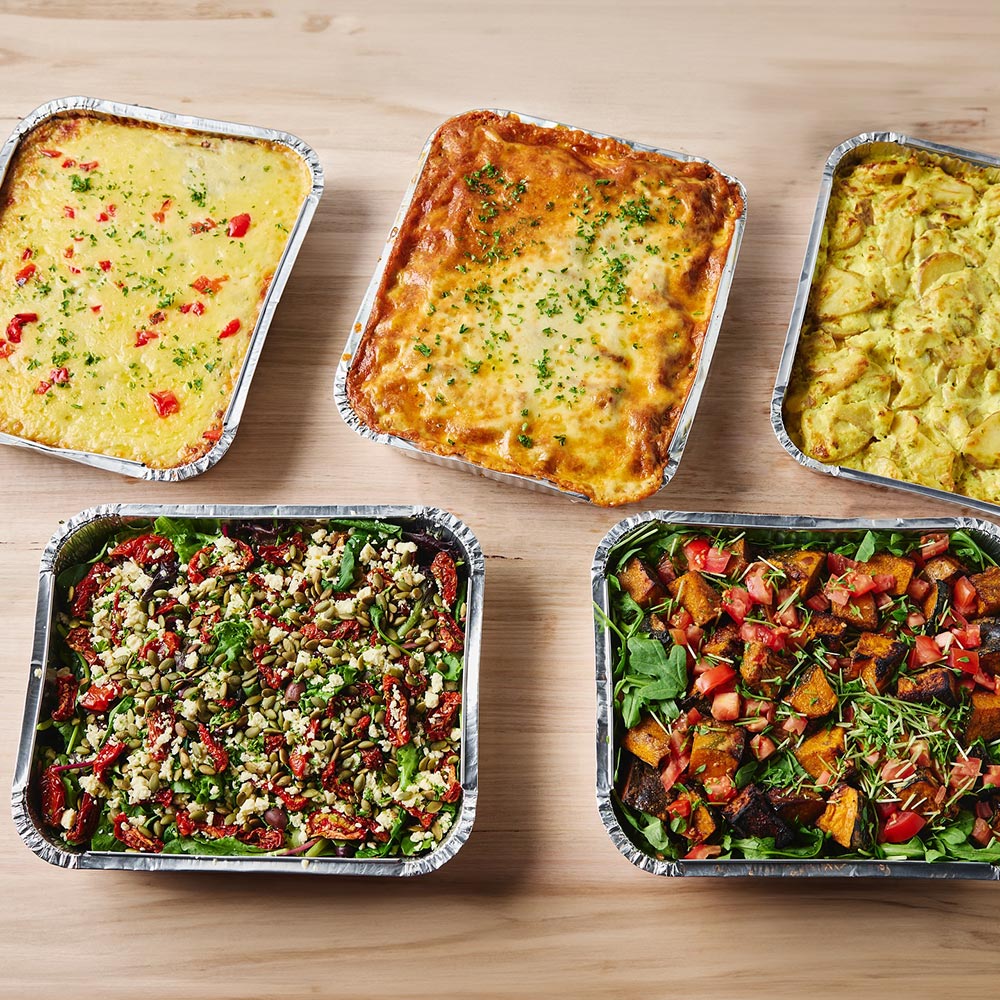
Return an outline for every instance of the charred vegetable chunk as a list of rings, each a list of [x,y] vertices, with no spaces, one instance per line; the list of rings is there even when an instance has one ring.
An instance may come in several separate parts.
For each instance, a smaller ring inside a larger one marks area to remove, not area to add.
[[[828,799],[826,808],[817,822],[817,826],[828,834],[845,849],[854,850],[867,846],[868,840],[864,804],[860,791],[846,784],[839,784]]]
[[[666,599],[667,595],[655,572],[648,567],[639,557],[635,556],[629,561],[625,567],[618,575],[618,579],[623,589],[640,607],[645,608],[661,603]]]
[[[935,623],[944,616],[950,605],[951,597],[951,589],[948,584],[941,581],[932,581],[931,589],[923,600],[922,609],[924,615],[928,622]]]
[[[722,610],[722,603],[718,591],[706,581],[702,574],[696,570],[690,570],[669,585],[670,593],[692,617],[696,625],[703,626],[719,616]]]
[[[739,656],[743,645],[739,627],[732,623],[728,623],[719,627],[710,638],[706,638],[702,648],[702,653],[707,656],[734,662]]]
[[[962,564],[956,559],[949,555],[941,555],[929,560],[924,567],[924,573],[931,582],[953,583],[964,571]]]
[[[734,828],[745,836],[773,837],[777,848],[786,846],[794,839],[791,829],[775,811],[770,801],[756,785],[750,784],[743,789],[736,798],[721,809],[724,816]]]
[[[796,599],[807,599],[815,593],[820,581],[821,571],[826,561],[825,555],[821,552],[801,550],[791,553],[772,556],[769,561],[783,571],[787,579],[787,585],[794,589]]]
[[[932,668],[914,676],[900,675],[898,682],[896,695],[900,700],[923,704],[928,704],[937,699],[947,705],[955,705],[957,701],[957,685],[954,673],[946,667]]]
[[[782,789],[771,789],[768,793],[768,798],[773,808],[786,824],[795,823],[802,825],[813,825],[826,808],[826,801],[817,793],[805,788],[795,791],[786,791]]]
[[[807,669],[793,689],[788,699],[789,705],[799,713],[811,719],[821,718],[833,710],[838,705],[838,698],[830,684],[822,667],[816,664]]]
[[[668,821],[671,815],[666,811],[670,800],[665,790],[658,770],[639,758],[634,758],[629,769],[627,781],[621,795],[622,801],[633,808]]]
[[[900,596],[906,593],[916,568],[913,561],[904,557],[896,556],[889,553],[877,553],[868,561],[860,563],[858,568],[865,573],[875,576],[893,576],[896,584],[886,592],[894,596]]]
[[[670,736],[652,716],[646,716],[638,724],[627,731],[622,739],[622,745],[634,755],[653,767],[658,767],[661,761],[670,753],[671,745]]]
[[[978,739],[989,741],[1000,738],[1000,694],[976,690],[971,695],[972,709],[966,728],[965,738],[970,743]]]
[[[727,545],[727,549],[732,555],[727,571],[732,578],[741,578],[750,565],[755,560],[748,539],[744,536]]]
[[[810,616],[802,631],[803,640],[807,642],[827,638],[840,641],[845,635],[849,627],[847,621],[825,612],[817,612]]]
[[[700,781],[710,778],[733,777],[741,762],[747,739],[745,729],[724,723],[706,724],[702,723],[696,727],[691,751],[690,772]]]
[[[830,606],[833,614],[855,628],[867,631],[874,631],[878,629],[878,615],[874,598],[870,593],[853,598],[843,605],[834,603]]]
[[[861,676],[868,690],[873,694],[880,694],[886,690],[896,669],[906,656],[908,650],[905,644],[888,636],[865,631],[861,636],[852,656],[850,671],[851,678]]]
[[[840,761],[846,750],[844,729],[837,725],[827,730],[822,730],[807,738],[794,752],[797,761],[812,777],[818,778],[825,773],[836,775],[840,767]]]
[[[977,613],[979,617],[995,614],[1000,611],[1000,567],[992,566],[982,573],[971,575],[970,580],[976,590],[977,596]]]
[[[914,777],[903,785],[895,789],[901,810],[917,812],[926,817],[935,814],[940,811],[940,807],[944,797],[942,793],[942,786],[927,769],[919,769]]]
[[[743,681],[750,690],[770,699],[777,695],[792,667],[792,663],[760,642],[751,641],[746,644],[740,670]]]

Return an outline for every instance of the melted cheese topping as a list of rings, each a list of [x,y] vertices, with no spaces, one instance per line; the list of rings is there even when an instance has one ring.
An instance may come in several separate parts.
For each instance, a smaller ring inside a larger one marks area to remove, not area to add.
[[[0,202],[0,426],[7,433],[56,447],[105,454],[164,469],[187,463],[214,446],[266,292],[312,180],[300,156],[280,145],[76,114],[49,120],[24,138],[9,169]]]
[[[691,385],[742,202],[737,191],[711,166],[684,163],[570,130],[542,128],[484,111],[452,118],[436,134],[348,377],[348,393],[355,411],[370,428],[410,440],[427,451],[459,456],[491,469],[544,479],[607,506],[647,497],[660,487],[670,440]]]
[[[898,147],[880,147],[835,178],[823,240],[785,407],[789,433],[804,452],[818,460],[995,502],[1000,500],[1000,179],[995,171]]]

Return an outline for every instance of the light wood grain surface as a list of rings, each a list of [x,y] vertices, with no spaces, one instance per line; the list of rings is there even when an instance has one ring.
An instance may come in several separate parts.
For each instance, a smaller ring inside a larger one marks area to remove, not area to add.
[[[488,557],[482,680],[479,818],[468,846],[438,874],[416,881],[69,872],[47,866],[22,847],[0,796],[0,996],[122,997],[722,996],[997,997],[999,895],[995,885],[908,881],[659,880],[632,868],[613,848],[598,819],[594,799],[594,672],[588,571],[596,542],[621,515],[423,464],[356,437],[338,418],[330,393],[335,363],[423,140],[443,117],[476,106],[507,107],[706,156],[744,181],[749,192],[749,224],[713,369],[679,474],[662,494],[640,507],[852,516],[953,514],[957,508],[814,476],[783,454],[768,425],[768,405],[824,159],[839,141],[862,130],[885,127],[1000,154],[1000,8],[987,0],[669,3],[599,0],[507,0],[503,4],[395,2],[14,0],[0,4],[0,132],[45,100],[80,93],[290,130],[316,147],[327,171],[327,190],[276,315],[235,445],[216,469],[182,485],[146,484],[12,449],[0,452],[0,786],[10,785],[28,669],[39,554],[60,520],[101,502],[428,502],[450,509],[474,527]]]

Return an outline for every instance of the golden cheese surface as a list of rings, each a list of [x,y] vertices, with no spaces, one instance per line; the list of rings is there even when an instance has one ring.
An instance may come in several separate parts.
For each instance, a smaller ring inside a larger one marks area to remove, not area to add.
[[[188,463],[214,446],[266,292],[312,182],[309,170],[296,152],[274,143],[197,133],[73,112],[42,123],[21,141],[0,196],[0,430],[54,447],[100,453],[164,469]]]
[[[544,479],[607,506],[647,497],[659,488],[678,418],[691,386],[743,200],[734,186],[709,165],[685,163],[568,129],[543,128],[488,112],[473,112],[448,120],[436,133],[346,381],[351,405],[367,427],[412,441],[424,450],[461,457],[487,468]]]
[[[806,454],[818,460],[993,502],[1000,501],[1000,213],[1000,174],[991,169],[896,146],[879,146],[835,177],[823,240],[785,406],[786,423],[793,439]]]

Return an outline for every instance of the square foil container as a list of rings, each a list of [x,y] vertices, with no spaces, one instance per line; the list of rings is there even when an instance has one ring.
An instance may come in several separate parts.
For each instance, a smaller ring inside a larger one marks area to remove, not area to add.
[[[299,138],[288,133],[265,128],[172,113],[135,105],[82,96],[53,99],[24,117],[0,149],[0,186],[24,136],[44,121],[69,113],[83,111],[113,119],[138,121],[212,135],[264,140],[284,146],[297,154],[307,166],[312,178],[312,186],[301,206],[258,316],[223,419],[222,436],[209,451],[194,461],[167,469],[153,469],[140,462],[97,453],[57,447],[0,432],[0,444],[16,446],[132,477],[153,481],[180,481],[199,475],[214,466],[228,451],[238,428],[252,381],[274,313],[322,193],[324,185],[323,169],[314,150]]]
[[[782,447],[803,466],[813,471],[860,483],[902,490],[924,497],[958,504],[993,517],[1000,515],[1000,503],[994,503],[915,483],[837,465],[823,463],[805,454],[791,439],[784,422],[784,405],[807,307],[825,226],[834,179],[843,168],[852,166],[875,146],[887,146],[905,150],[919,150],[947,158],[963,160],[980,167],[1000,169],[1000,158],[968,150],[914,138],[897,131],[864,132],[843,142],[832,151],[824,167],[819,194],[771,401],[771,425]]]
[[[70,519],[55,533],[42,554],[30,672],[12,791],[11,808],[15,826],[23,842],[41,859],[61,868],[155,871],[208,871],[409,877],[433,872],[452,858],[468,839],[474,822],[478,791],[478,695],[485,560],[477,538],[461,520],[445,511],[425,506],[391,505],[367,506],[317,506],[112,504],[91,508]],[[39,775],[34,765],[36,735],[56,606],[56,578],[63,568],[91,555],[111,533],[133,522],[151,520],[159,516],[232,520],[289,521],[364,518],[378,519],[402,525],[407,530],[437,532],[466,563],[468,576],[466,634],[462,690],[461,807],[453,825],[437,849],[421,856],[388,858],[286,857],[273,855],[213,856],[124,853],[75,850],[56,842],[45,830],[39,811]]]
[[[816,877],[868,877],[1000,880],[1000,864],[956,860],[933,863],[914,859],[887,860],[789,859],[748,860],[742,859],[660,860],[633,841],[615,800],[614,771],[621,733],[613,715],[613,635],[595,616],[596,685],[597,689],[597,761],[596,792],[599,815],[614,845],[634,866],[658,876]],[[713,531],[718,529],[827,532],[836,535],[858,532],[859,540],[867,530],[897,531],[919,535],[934,531],[966,530],[986,552],[1000,561],[1000,530],[992,523],[970,517],[946,517],[911,519],[836,519],[772,515],[700,513],[659,510],[635,515],[618,522],[599,543],[592,566],[592,584],[594,604],[607,616],[610,612],[607,578],[613,549],[644,525],[657,521],[669,526]]]
[[[357,415],[348,397],[346,383],[348,373],[372,311],[398,233],[408,211],[437,130],[434,131],[421,150],[415,171],[405,193],[354,322],[335,375],[334,399],[341,416],[350,428],[366,439],[395,447],[404,454],[442,466],[461,468],[477,475],[539,492],[556,493],[589,503],[589,498],[577,492],[561,488],[542,478],[492,470],[458,456],[446,456],[423,450],[404,438],[372,430]],[[743,212],[736,221],[732,240],[721,276],[714,306],[702,345],[697,370],[670,443],[661,489],[672,479],[676,472],[691,430],[719,336],[746,222],[747,196],[744,186],[738,179],[720,170],[721,174],[738,189],[743,200]],[[706,158],[665,149],[543,118],[497,108],[484,109],[503,117],[515,117],[523,122],[545,128],[563,128],[575,130],[600,139],[611,139],[636,150],[659,154],[679,161],[704,163],[718,170],[714,163]]]

